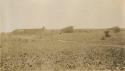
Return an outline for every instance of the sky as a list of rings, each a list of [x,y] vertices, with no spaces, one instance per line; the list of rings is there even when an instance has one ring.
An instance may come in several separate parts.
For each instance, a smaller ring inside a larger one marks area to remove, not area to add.
[[[41,28],[44,26],[49,29],[59,29],[68,26],[73,26],[76,28],[107,28],[115,26],[125,27],[125,1],[123,0],[0,0],[0,31],[2,31],[6,32],[11,31],[15,29]]]

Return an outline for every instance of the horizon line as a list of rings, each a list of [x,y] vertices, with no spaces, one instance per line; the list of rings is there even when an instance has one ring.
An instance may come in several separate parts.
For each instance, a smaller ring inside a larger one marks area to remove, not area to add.
[[[80,28],[73,26],[75,30],[76,29],[82,29],[80,30],[84,29],[82,30],[86,29],[91,30],[89,29],[94,30],[107,29],[115,27],[119,27],[121,29],[125,29],[125,27],[114,26],[112,27],[102,27],[104,28],[100,27],[102,28],[98,27],[90,28],[91,27],[87,28],[89,27],[85,28]],[[1,31],[0,29],[0,33],[6,33],[13,32],[15,30],[19,30],[32,29],[42,29],[44,27],[39,28],[41,27],[35,28],[36,27],[32,28],[20,28],[14,29],[10,31]],[[60,28],[46,28],[45,26],[45,29],[50,30],[60,30],[66,27]],[[65,26],[68,27],[70,26]]]

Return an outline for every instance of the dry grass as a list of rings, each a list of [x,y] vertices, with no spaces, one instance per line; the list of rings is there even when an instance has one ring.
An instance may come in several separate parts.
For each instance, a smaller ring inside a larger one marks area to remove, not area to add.
[[[125,50],[124,45],[125,39],[124,39],[120,37],[124,35],[124,32],[115,34],[112,33],[112,37],[108,39],[104,40],[100,40],[100,38],[104,35],[102,31],[98,32],[94,31],[89,31],[91,32],[81,32],[69,33],[65,33],[61,35],[58,34],[40,35],[43,38],[39,39],[39,35],[29,36],[31,35],[18,35],[8,34],[1,39],[3,43],[2,46],[3,46],[2,51],[2,61],[1,68],[2,66],[2,71],[95,71],[93,70],[98,71],[96,70],[102,71],[106,70],[107,71],[113,70],[117,70],[117,71],[121,69],[122,70],[125,66]]]

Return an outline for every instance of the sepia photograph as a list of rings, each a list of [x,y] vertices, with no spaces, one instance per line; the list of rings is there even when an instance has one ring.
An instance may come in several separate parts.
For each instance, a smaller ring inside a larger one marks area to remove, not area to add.
[[[0,71],[125,71],[125,0],[0,0]]]

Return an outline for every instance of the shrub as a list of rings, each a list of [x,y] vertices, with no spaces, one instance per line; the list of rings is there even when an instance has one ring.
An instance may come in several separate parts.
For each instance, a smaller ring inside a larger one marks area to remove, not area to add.
[[[105,40],[105,39],[104,35],[101,39],[101,40]]]
[[[61,29],[60,34],[65,33],[73,33],[74,31],[74,27],[72,26],[71,26]]]
[[[112,28],[113,32],[117,33],[120,32],[120,28],[117,26]]]
[[[105,30],[107,31],[104,31],[105,37],[111,37],[110,33],[109,35],[110,31],[109,30]]]

